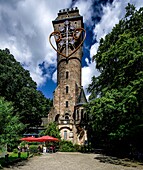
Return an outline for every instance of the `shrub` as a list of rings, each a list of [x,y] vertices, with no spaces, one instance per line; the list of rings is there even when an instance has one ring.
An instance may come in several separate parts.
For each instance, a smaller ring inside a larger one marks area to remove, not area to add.
[[[26,141],[22,141],[20,144],[20,147],[24,147],[27,143]]]
[[[32,142],[28,143],[28,145],[39,145],[39,143],[37,142]]]
[[[18,153],[18,149],[16,147],[14,150],[13,148],[13,153]]]
[[[81,152],[81,150],[82,146],[77,144],[75,144],[74,147],[76,151]]]
[[[60,142],[60,147],[59,151],[64,152],[75,152],[76,150],[74,146],[71,141],[64,141],[64,140]]]
[[[38,149],[36,145],[30,145],[29,149],[30,153],[38,153]]]

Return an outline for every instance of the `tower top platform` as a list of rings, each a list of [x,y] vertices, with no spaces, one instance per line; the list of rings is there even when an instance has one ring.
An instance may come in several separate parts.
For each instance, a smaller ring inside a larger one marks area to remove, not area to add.
[[[59,10],[59,13],[58,14],[64,13],[67,12],[65,13],[69,12],[73,12],[78,11],[79,12],[78,8],[76,7],[72,8],[68,8]]]
[[[79,18],[83,20],[81,15],[79,13],[79,9],[76,7],[72,8],[68,8],[59,10],[58,17],[52,22],[54,23],[58,23],[60,21],[61,22],[63,20],[69,20],[67,19],[74,20],[79,19]]]

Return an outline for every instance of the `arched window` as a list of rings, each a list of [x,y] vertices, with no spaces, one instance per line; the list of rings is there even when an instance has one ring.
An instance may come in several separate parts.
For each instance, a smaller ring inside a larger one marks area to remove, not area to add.
[[[65,130],[64,133],[64,140],[67,140],[67,130]]]
[[[58,122],[59,118],[60,115],[58,113],[55,117],[55,122]]]
[[[69,120],[69,114],[67,112],[65,115],[65,120]]]

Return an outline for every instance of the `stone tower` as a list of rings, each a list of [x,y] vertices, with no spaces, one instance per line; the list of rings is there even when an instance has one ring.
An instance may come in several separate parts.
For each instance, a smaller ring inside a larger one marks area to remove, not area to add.
[[[53,22],[54,32],[50,36],[49,40],[52,46],[57,53],[57,88],[55,89],[53,101],[53,107],[50,112],[48,116],[48,120],[49,122],[53,121],[57,122],[61,135],[63,139],[72,141],[74,143],[80,144],[84,144],[87,139],[86,130],[85,131],[87,116],[83,106],[87,101],[82,87],[81,80],[81,71],[82,49],[82,45],[85,38],[85,32],[83,22],[83,18],[84,17],[80,16],[78,8],[63,9],[59,11],[58,16]],[[56,48],[52,43],[52,39],[54,39],[56,43]]]

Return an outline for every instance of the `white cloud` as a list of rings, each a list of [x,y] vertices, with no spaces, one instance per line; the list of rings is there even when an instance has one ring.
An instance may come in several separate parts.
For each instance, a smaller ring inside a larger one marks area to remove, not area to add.
[[[1,41],[0,45],[0,49],[9,48],[11,53],[13,54],[18,61],[25,64],[25,68],[29,70],[30,74],[34,81],[36,81],[38,86],[43,84],[46,80],[52,76],[49,67],[56,67],[56,54],[50,45],[48,38],[51,32],[53,31],[52,20],[56,19],[58,11],[63,8],[67,8],[71,5],[71,0],[62,2],[62,4],[60,0],[53,0],[51,1],[41,0],[39,4],[38,0],[19,0],[3,1],[0,2],[0,23],[1,27],[0,36]],[[47,69],[47,74],[44,74],[38,64],[44,63],[45,68]]]
[[[125,7],[126,7],[128,3],[134,4],[138,10],[142,5],[143,7],[143,1],[141,0],[128,0],[124,1],[114,0],[112,4],[107,3],[107,5],[106,6],[102,6],[103,12],[103,14],[99,23],[95,25],[95,27],[93,31],[94,35],[94,39],[95,37],[98,42],[99,42],[100,39],[106,37],[104,36],[111,32],[112,28],[119,22],[119,20],[125,16]],[[96,43],[91,47],[91,57],[96,54],[98,47],[98,45],[100,44]],[[95,50],[93,54],[93,49]]]
[[[53,74],[53,68],[56,68],[56,52],[52,48],[49,43],[48,38],[51,32],[53,32],[52,20],[56,19],[57,15],[57,12],[61,9],[70,7],[72,0],[65,1],[57,0],[48,1],[46,0],[41,0],[39,4],[39,0],[13,0],[9,1],[1,0],[0,3],[0,23],[1,27],[0,36],[0,49],[8,48],[18,61],[25,64],[25,68],[28,69],[33,80],[37,82],[38,86],[42,85],[46,82],[47,78],[52,79],[55,83],[57,78],[56,71]],[[79,0],[73,5],[78,7],[80,13],[83,17],[86,26],[94,26],[94,31],[93,29],[94,36],[98,41],[112,30],[113,26],[124,16],[125,12],[125,7],[129,2],[134,4],[138,8],[143,6],[143,0],[128,0],[124,1],[114,0],[112,4],[106,4],[106,6],[102,6],[103,14],[102,14],[100,22],[95,24],[92,19],[92,17],[101,14],[101,11],[96,11],[93,6],[94,0]],[[94,74],[96,77],[99,73],[95,69],[95,63],[90,63],[86,58],[87,66],[82,68],[82,83],[85,89],[87,88],[89,83],[91,82],[91,78]],[[90,53],[90,58],[97,53],[98,45],[100,44],[96,43],[91,46]],[[44,67],[48,70],[43,74],[42,70],[38,65],[44,63]]]
[[[125,7],[126,7],[128,3],[134,4],[138,10],[142,5],[143,7],[143,1],[141,0],[128,0],[124,1],[114,0],[112,4],[107,3],[106,6],[102,6],[103,14],[99,23],[97,23],[94,27],[93,34],[94,32],[94,40],[96,37],[97,42],[91,46],[90,52],[90,56],[91,60],[93,56],[94,55],[98,52],[97,51],[99,45],[99,41],[100,39],[106,37],[104,36],[111,32],[112,29],[115,24],[117,24],[121,18],[123,18],[125,14]],[[91,82],[91,79],[93,75],[96,76],[100,75],[99,74],[97,70],[95,70],[95,64],[94,62],[92,63],[87,62],[88,67],[83,67],[82,72],[84,73],[82,74],[83,84],[84,88],[86,89]],[[86,95],[88,96],[87,92]],[[88,76],[88,80],[87,78]]]
[[[52,80],[56,83],[57,81],[57,69],[52,76]]]
[[[87,92],[88,85],[91,83],[91,79],[93,75],[94,75],[98,76],[99,74],[100,73],[96,70],[95,69],[95,63],[93,62],[94,63],[89,63],[88,66],[82,68],[82,84],[84,88],[85,93],[88,100],[89,94]]]
[[[92,6],[93,4],[93,0],[87,0],[89,1],[85,0],[78,0],[74,5],[74,7],[78,7],[79,11],[80,11],[80,15],[85,16],[83,18],[83,22],[84,22],[91,25],[92,23],[93,10]]]

